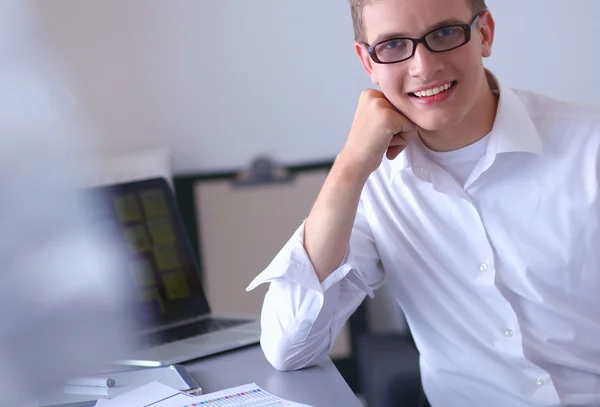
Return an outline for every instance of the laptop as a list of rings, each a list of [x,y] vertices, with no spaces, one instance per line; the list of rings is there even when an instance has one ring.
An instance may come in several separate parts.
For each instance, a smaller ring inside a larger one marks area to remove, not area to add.
[[[92,220],[122,244],[128,264],[127,271],[133,294],[136,325],[135,347],[126,358],[115,362],[120,365],[154,367],[175,364],[258,343],[260,338],[260,323],[258,318],[213,314],[204,292],[199,266],[184,227],[171,185],[163,177],[87,189],[93,194]]]

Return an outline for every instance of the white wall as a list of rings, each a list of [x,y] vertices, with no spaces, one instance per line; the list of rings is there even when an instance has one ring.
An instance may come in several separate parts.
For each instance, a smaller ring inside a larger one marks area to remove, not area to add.
[[[597,72],[600,61],[600,44],[597,33],[597,20],[600,13],[600,0],[486,0],[496,20],[496,38],[492,56],[486,64],[511,86],[529,89],[571,101],[592,104],[600,106],[600,77]]]
[[[358,96],[362,88],[370,85],[353,51],[351,22],[346,0],[54,0],[37,0],[51,28],[52,38],[57,39],[68,64],[76,72],[84,97],[93,109],[105,149],[118,150],[165,146],[172,148],[175,172],[227,170],[244,166],[257,154],[267,153],[286,164],[292,164],[332,159],[342,146],[350,126]],[[600,0],[487,0],[497,20],[497,40],[489,66],[510,85],[536,90],[558,97],[600,105],[596,69],[599,59],[594,18],[600,14]]]

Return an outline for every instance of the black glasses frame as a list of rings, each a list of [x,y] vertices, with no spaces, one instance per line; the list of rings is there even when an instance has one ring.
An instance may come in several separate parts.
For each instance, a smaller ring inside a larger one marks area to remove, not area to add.
[[[458,24],[437,28],[427,33],[419,39],[404,37],[393,38],[384,40],[371,45],[363,43],[373,61],[379,64],[392,64],[402,62],[411,59],[415,54],[418,44],[423,44],[430,52],[439,53],[448,52],[461,47],[468,43],[471,39],[473,27],[476,25],[479,20],[481,14],[477,14],[474,18],[471,24]],[[442,30],[448,29],[451,28],[462,28],[465,33],[465,41],[461,44],[446,50],[441,51],[432,49],[427,42],[426,38],[433,33]],[[375,51],[376,47],[382,44],[392,41],[397,41],[399,40],[408,40],[412,42],[413,46],[411,55],[408,57],[400,60],[384,62],[379,59]]]

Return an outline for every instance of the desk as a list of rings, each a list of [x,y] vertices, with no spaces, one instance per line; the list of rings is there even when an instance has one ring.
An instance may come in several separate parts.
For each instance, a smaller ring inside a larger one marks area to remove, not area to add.
[[[200,359],[184,364],[189,373],[202,388],[204,394],[250,383],[255,383],[262,388],[275,395],[282,398],[316,407],[363,407],[329,358],[320,365],[298,371],[284,372],[277,371],[267,361],[260,346],[256,345]],[[68,407],[91,407],[96,403],[87,403],[69,404]]]
[[[267,391],[282,398],[316,407],[361,407],[362,405],[337,370],[334,364],[329,360],[317,366],[297,371],[285,372],[278,371],[271,366],[265,358],[260,347],[257,345],[184,364],[192,376],[203,389],[203,394],[253,382]]]

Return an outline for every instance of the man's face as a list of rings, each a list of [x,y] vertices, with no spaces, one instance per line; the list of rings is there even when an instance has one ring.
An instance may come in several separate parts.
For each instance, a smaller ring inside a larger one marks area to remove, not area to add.
[[[437,53],[431,52],[422,44],[418,45],[412,58],[403,62],[391,64],[377,64],[370,57],[363,44],[356,44],[356,48],[365,69],[374,83],[379,85],[383,93],[396,108],[419,127],[429,131],[439,131],[461,123],[477,103],[487,85],[483,70],[482,57],[488,57],[491,53],[491,45],[493,40],[494,24],[490,14],[487,12],[481,15],[479,23],[473,27],[471,40],[461,47],[447,52]],[[440,25],[471,24],[475,16],[466,0],[373,0],[364,7],[363,14],[364,27],[367,44],[371,45],[383,39],[401,37],[420,38]],[[432,97],[426,97],[427,90],[435,88],[435,92],[443,91]],[[419,97],[415,92],[426,90]]]

